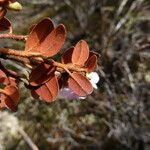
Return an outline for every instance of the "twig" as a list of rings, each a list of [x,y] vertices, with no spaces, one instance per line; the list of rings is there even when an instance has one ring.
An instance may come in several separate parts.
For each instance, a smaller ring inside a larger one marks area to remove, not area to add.
[[[104,44],[105,49],[103,49],[103,53],[107,56],[107,52],[108,48],[116,35],[120,30],[125,25],[129,19],[131,14],[135,9],[136,8],[142,4],[144,0],[136,0],[138,1],[134,1],[130,7],[128,11],[125,15],[126,16],[124,16],[119,20],[121,21],[118,21],[116,25],[114,25],[115,23],[113,22],[111,23],[109,31],[110,33],[109,32],[110,36],[108,38],[108,39],[105,45]],[[126,4],[121,4],[124,5]],[[122,9],[124,8],[119,8]],[[121,5],[120,7],[122,7]],[[119,9],[118,11],[120,11]]]
[[[13,49],[1,48],[0,49],[0,54],[9,55],[23,57],[28,57],[26,58],[33,57],[40,57],[41,56],[42,57],[41,53],[30,52],[26,51],[21,51]]]
[[[126,61],[123,63],[123,67],[124,66],[126,72],[127,72],[128,77],[130,84],[130,85],[133,91],[134,90],[135,90],[134,80],[129,67]]]
[[[113,29],[113,34],[116,34],[125,24],[128,20],[131,14],[135,9],[137,7],[141,5],[144,0],[136,0],[138,1],[133,2],[131,6],[125,16],[119,21],[115,27],[114,31]]]
[[[28,135],[20,126],[18,130],[18,131],[22,136],[25,141],[29,146],[32,150],[39,150],[39,149]]]
[[[25,41],[27,37],[27,36],[20,35],[10,34],[0,34],[0,39],[5,38],[17,40],[21,40]]]
[[[124,8],[128,1],[129,0],[122,0],[121,4],[120,4],[116,14],[116,16],[119,16],[122,12]]]

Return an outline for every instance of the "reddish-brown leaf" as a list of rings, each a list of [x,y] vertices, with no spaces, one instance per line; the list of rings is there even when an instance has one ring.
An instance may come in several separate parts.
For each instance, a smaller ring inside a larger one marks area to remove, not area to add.
[[[51,20],[47,18],[43,20],[34,27],[33,28],[27,39],[26,45],[25,48],[26,51],[34,52],[38,52],[42,54],[44,56],[49,57],[55,55],[60,49],[63,45],[66,37],[66,31],[64,26],[62,25],[57,25],[59,26],[54,29],[54,28],[53,24]]]
[[[42,53],[43,56],[47,56],[49,57],[54,55],[57,54],[63,45],[65,41],[66,35],[66,31],[64,25],[61,24],[57,26],[44,40],[38,48],[38,51]]]
[[[31,90],[31,94],[34,99],[39,99],[40,96],[37,94],[35,90]]]
[[[74,93],[80,96],[85,96],[91,94],[93,90],[93,88],[90,82],[86,77],[79,73],[74,73],[76,72],[72,73],[68,81],[68,85],[71,90],[75,92]]]
[[[73,53],[74,47],[72,47],[66,51],[61,58],[61,62],[64,64],[71,63],[72,53]]]
[[[6,77],[6,75],[1,69],[0,72],[0,77]]]
[[[0,31],[4,31],[10,29],[11,28],[11,24],[9,20],[8,19],[4,17],[5,18],[0,19]]]
[[[85,42],[87,41],[82,40],[78,42],[75,47],[72,54],[72,63],[77,65],[80,66],[84,66],[84,64],[87,60],[89,56],[89,48],[87,43]]]
[[[86,67],[88,72],[92,72],[96,67],[97,63],[97,56],[95,54],[91,54],[93,55],[90,55],[86,63]]]
[[[58,94],[59,90],[59,88],[58,81],[56,76],[53,76],[50,80],[41,86],[36,90],[34,92],[32,91],[33,96],[37,98],[37,95],[39,95],[40,99],[45,101],[47,102],[51,102],[55,100]]]
[[[17,84],[15,79],[10,77],[7,77],[5,73],[1,70],[0,71],[0,83],[6,85],[12,85],[16,86],[16,84]]]
[[[9,97],[14,103],[16,106],[18,104],[20,96],[19,95],[19,91],[17,87],[12,85],[8,85],[10,86],[6,86],[4,89],[7,94],[8,97],[9,95]]]
[[[6,75],[1,69],[0,72],[0,83],[6,85],[8,85],[10,83],[9,80],[9,79]]]
[[[55,68],[52,64],[52,63],[47,64],[43,62],[44,63],[42,63],[34,69],[32,71],[30,75],[29,80],[30,85],[35,86],[37,86],[46,82],[52,77],[55,71]]]
[[[29,35],[26,42],[25,49],[25,50],[33,52],[39,52],[38,48],[45,39],[50,33],[54,28],[54,26],[52,22],[49,18],[46,18],[44,19],[36,25],[33,28],[32,26],[32,30]]]
[[[0,83],[2,83],[4,85],[11,85],[16,86],[17,84],[15,79],[10,77],[4,77],[0,78]]]
[[[0,97],[1,98],[0,101],[0,108],[7,108],[11,110],[12,111],[16,111],[17,109],[17,104],[16,106],[13,100],[12,102],[12,99],[8,96],[4,95]]]
[[[19,92],[17,87],[15,86],[10,85],[8,86],[7,86],[4,88],[6,95],[4,94],[0,94],[0,108],[7,108],[13,111],[16,111],[17,110],[17,106],[19,101]]]

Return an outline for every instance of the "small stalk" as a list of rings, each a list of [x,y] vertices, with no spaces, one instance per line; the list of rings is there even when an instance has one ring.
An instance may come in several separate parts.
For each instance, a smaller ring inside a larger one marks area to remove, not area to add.
[[[19,51],[12,49],[0,48],[0,53],[6,55],[16,56],[28,58],[31,57],[42,57],[41,53],[30,52],[24,51]]]
[[[20,40],[26,41],[27,37],[28,36],[18,35],[17,35],[9,33],[10,34],[0,34],[0,39],[7,39]]]

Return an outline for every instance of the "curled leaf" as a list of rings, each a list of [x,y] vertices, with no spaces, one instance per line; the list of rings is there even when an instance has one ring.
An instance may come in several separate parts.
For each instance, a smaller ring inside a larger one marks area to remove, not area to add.
[[[86,77],[79,73],[74,72],[74,73],[71,74],[69,79],[68,81],[68,85],[71,90],[76,94],[80,96],[85,96],[91,94],[93,90],[93,88],[90,82]]]
[[[0,108],[1,108],[5,107],[11,109],[9,110],[15,111],[17,110],[17,106],[19,102],[19,97],[20,99],[19,94],[19,92],[17,87],[16,86],[8,85],[10,86],[6,86],[4,89],[5,93],[6,93],[5,95],[3,94],[0,95]]]
[[[19,100],[19,92],[17,87],[12,85],[8,85],[10,86],[6,86],[4,89],[7,94],[7,96],[9,96],[15,104],[16,106],[18,104]]]
[[[27,51],[34,52],[38,52],[42,54],[43,56],[48,57],[52,56],[58,53],[58,52],[63,45],[66,37],[66,31],[64,26],[62,25],[58,25],[54,30],[54,26],[51,20],[47,18],[46,18],[36,25],[33,28],[28,37],[27,40],[25,47],[26,52]]]
[[[1,69],[0,72],[0,84],[7,85],[10,83],[9,79],[6,75]]]
[[[17,84],[15,79],[11,77],[7,77],[5,73],[1,70],[0,71],[0,84],[7,85],[11,85],[16,86]]]
[[[86,63],[86,67],[88,72],[92,72],[96,67],[97,63],[97,56],[95,54],[91,54],[88,59]]]
[[[61,58],[61,62],[64,64],[71,63],[72,53],[73,53],[74,47],[72,47],[66,51]]]
[[[87,43],[85,42],[87,41],[82,40],[78,42],[75,47],[72,54],[72,63],[77,65],[80,66],[84,66],[84,64],[87,60],[89,56],[89,48]]]
[[[15,105],[15,103],[11,100],[13,99],[9,99],[11,98],[5,95],[1,95],[0,98],[0,109],[5,108],[10,109],[12,111],[16,111],[17,109],[17,105]]]
[[[66,30],[64,26],[64,25],[61,24],[57,26],[44,40],[41,44],[38,49],[39,51],[40,52],[41,52],[43,56],[47,56],[49,57],[54,55],[57,54],[63,45],[65,41],[66,35]]]
[[[53,63],[49,63],[49,64],[42,62],[44,63],[42,63],[34,69],[32,71],[29,78],[30,85],[35,86],[37,86],[44,83],[48,81],[54,73],[55,71],[55,67],[51,64]]]
[[[0,77],[3,76],[7,77],[6,76],[6,74],[1,70],[0,71]]]
[[[27,51],[35,52],[39,52],[38,48],[40,45],[48,35],[54,28],[54,26],[52,22],[49,18],[45,18],[36,25],[32,26],[30,30],[31,31],[28,37],[26,42],[25,49]]]
[[[12,28],[11,25],[10,21],[6,18],[5,17],[1,19],[0,20],[0,31],[4,31]]]
[[[36,98],[39,96],[41,100],[43,100],[47,102],[51,102],[55,100],[58,94],[59,90],[58,81],[56,76],[53,76],[49,81],[42,85],[37,89],[33,91],[32,92],[33,97]]]

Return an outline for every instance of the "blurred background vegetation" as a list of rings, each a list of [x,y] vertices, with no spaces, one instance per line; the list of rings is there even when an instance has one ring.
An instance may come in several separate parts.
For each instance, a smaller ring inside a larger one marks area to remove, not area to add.
[[[91,49],[100,54],[97,70],[101,80],[98,84],[98,89],[84,100],[68,100],[58,98],[55,102],[48,104],[31,98],[30,93],[21,84],[20,86],[22,93],[22,97],[17,113],[2,111],[0,113],[0,150],[21,150],[36,149],[35,145],[41,150],[74,150],[78,149],[85,150],[149,150],[150,148],[150,70],[150,7],[150,0],[41,0],[43,1],[35,0],[28,1],[24,0],[20,0],[23,6],[23,10],[19,13],[10,11],[7,15],[13,23],[15,33],[26,35],[30,26],[45,17],[50,17],[56,25],[63,23],[66,27],[68,32],[66,44],[60,54],[65,50],[76,43],[81,39],[85,39],[89,44]],[[5,42],[1,42],[1,46],[13,47],[19,49],[24,47],[23,43],[19,43],[7,39]],[[11,63],[13,65],[22,71],[23,68]]]

